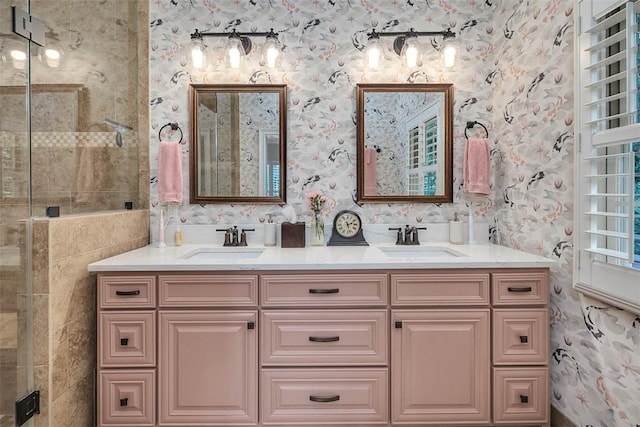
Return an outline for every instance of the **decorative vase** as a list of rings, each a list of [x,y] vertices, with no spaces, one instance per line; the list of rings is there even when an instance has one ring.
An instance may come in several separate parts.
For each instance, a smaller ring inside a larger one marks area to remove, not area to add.
[[[311,234],[310,238],[312,246],[322,246],[325,244],[324,233],[324,220],[322,216],[319,211],[314,211],[313,219],[311,225]]]

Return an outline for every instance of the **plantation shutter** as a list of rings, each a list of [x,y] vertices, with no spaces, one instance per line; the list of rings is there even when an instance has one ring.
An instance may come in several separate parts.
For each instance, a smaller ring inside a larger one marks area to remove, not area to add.
[[[635,190],[640,180],[636,173],[640,150],[640,126],[638,118],[638,87],[640,79],[638,72],[639,55],[638,50],[640,1],[602,1],[582,0],[580,4],[578,44],[579,66],[578,75],[580,92],[577,100],[579,113],[577,171],[576,189],[578,200],[576,212],[577,234],[576,288],[633,311],[640,311],[640,278],[637,237],[640,231],[635,215],[640,215],[639,197]],[[599,10],[592,9],[594,4]]]

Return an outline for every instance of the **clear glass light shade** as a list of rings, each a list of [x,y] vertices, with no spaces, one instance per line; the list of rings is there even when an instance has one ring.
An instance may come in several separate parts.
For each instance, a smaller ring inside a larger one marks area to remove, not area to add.
[[[414,68],[422,65],[422,56],[421,47],[416,36],[407,36],[404,41],[404,45],[401,52],[402,62],[404,66],[410,68]]]
[[[368,40],[367,45],[363,51],[365,66],[370,69],[374,69],[380,66],[384,59],[384,54],[382,46],[380,42],[379,38],[373,38]]]
[[[193,67],[197,69],[202,69],[206,67],[207,63],[206,51],[206,47],[202,39],[194,38],[191,42],[191,58]]]
[[[443,43],[442,52],[443,68],[450,68],[454,67],[456,59],[457,49],[452,39],[445,39]]]
[[[235,69],[239,69],[243,65],[245,56],[245,52],[239,37],[229,37],[228,42],[225,48],[225,65],[230,68]]]
[[[264,65],[269,68],[276,68],[280,66],[281,60],[281,48],[278,39],[275,37],[267,37],[266,41],[262,48],[261,55],[261,60]]]

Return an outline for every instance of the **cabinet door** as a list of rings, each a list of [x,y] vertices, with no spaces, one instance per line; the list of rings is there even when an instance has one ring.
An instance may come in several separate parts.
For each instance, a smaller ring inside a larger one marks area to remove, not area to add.
[[[490,314],[488,309],[451,310],[414,311],[394,310],[392,316],[392,399],[392,421],[396,423],[429,425],[441,425],[447,423],[488,423],[490,418],[490,398],[489,324]]]
[[[258,376],[256,312],[171,311],[159,313],[159,425],[169,425],[210,426],[253,425],[257,424]]]

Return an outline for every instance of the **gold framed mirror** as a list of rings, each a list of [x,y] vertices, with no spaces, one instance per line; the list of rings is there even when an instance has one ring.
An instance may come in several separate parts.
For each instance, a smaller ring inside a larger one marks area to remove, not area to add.
[[[423,203],[444,203],[453,201],[453,84],[358,84],[356,89],[357,125],[357,202],[362,203],[412,202]]]
[[[191,84],[189,90],[191,142],[190,147],[190,204],[224,203],[249,203],[284,204],[286,200],[286,84],[266,85],[229,85]]]

